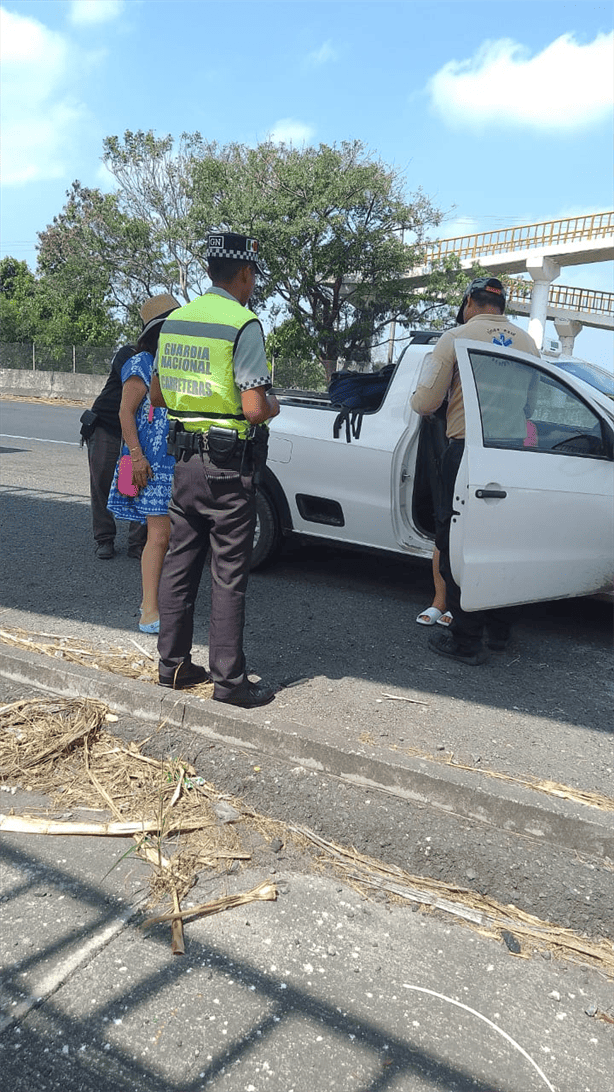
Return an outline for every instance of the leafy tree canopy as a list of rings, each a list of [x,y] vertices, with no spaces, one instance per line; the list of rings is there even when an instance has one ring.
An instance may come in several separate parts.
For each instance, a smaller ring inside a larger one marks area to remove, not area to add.
[[[0,261],[0,338],[2,342],[12,342],[19,343],[30,339],[30,334],[36,289],[36,281],[26,262],[7,256]]]
[[[297,149],[267,141],[252,148],[239,144],[218,145],[195,133],[182,135],[176,145],[172,137],[157,138],[152,132],[130,132],[105,139],[102,159],[118,185],[111,195],[73,183],[63,210],[40,236],[39,273],[55,285],[68,284],[122,321],[125,335],[138,329],[138,308],[145,297],[165,290],[186,301],[207,288],[205,241],[210,230],[234,230],[258,237],[269,274],[258,286],[253,302],[274,327],[292,320],[292,329],[330,370],[338,360],[365,360],[387,337],[390,320],[397,323],[397,336],[411,326],[440,324],[460,298],[467,279],[453,260],[432,273],[426,285],[412,286],[402,275],[422,261],[431,230],[441,223],[442,214],[421,190],[406,196],[404,176],[375,158],[359,141]]]
[[[3,343],[35,342],[41,346],[94,345],[108,346],[116,343],[121,326],[112,316],[109,306],[107,283],[95,264],[91,264],[88,272],[77,265],[72,259],[58,263],[56,268],[37,277],[30,270],[26,262],[7,257],[0,262],[0,338]]]
[[[193,163],[191,216],[196,236],[203,238],[211,227],[254,234],[258,238],[270,273],[264,288],[273,315],[295,318],[315,341],[321,359],[336,360],[339,355],[354,360],[379,336],[392,317],[410,321],[420,302],[398,278],[420,260],[429,230],[441,221],[441,214],[420,190],[406,200],[401,175],[370,156],[358,140],[331,147],[326,145],[298,149],[266,142],[250,149],[242,145],[203,145],[203,156]]]

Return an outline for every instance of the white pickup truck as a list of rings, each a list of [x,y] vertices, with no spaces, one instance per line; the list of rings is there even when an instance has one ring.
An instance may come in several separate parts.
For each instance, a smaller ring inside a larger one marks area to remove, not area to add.
[[[456,341],[465,406],[466,446],[457,481],[457,510],[450,535],[453,572],[462,589],[463,607],[468,610],[611,592],[614,566],[614,390],[609,373],[580,361],[534,357],[482,342]],[[327,397],[294,391],[277,391],[282,411],[271,423],[268,465],[259,491],[253,569],[272,558],[284,534],[298,534],[366,549],[430,559],[434,535],[432,488],[435,459],[433,440],[436,431],[413,412],[409,404],[423,361],[439,334],[423,332],[416,335],[401,354],[379,409],[364,414],[359,435],[347,443],[345,427],[335,439],[332,428],[340,410]],[[481,383],[508,382],[511,373],[528,378],[527,368],[536,373],[537,393],[526,438],[499,436],[482,423],[491,398],[482,397]]]

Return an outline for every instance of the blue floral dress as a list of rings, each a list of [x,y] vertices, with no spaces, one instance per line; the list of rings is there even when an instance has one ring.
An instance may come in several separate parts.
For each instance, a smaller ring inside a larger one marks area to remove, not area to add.
[[[136,411],[136,426],[141,447],[151,466],[154,476],[145,489],[132,499],[120,494],[117,488],[119,461],[116,467],[107,506],[117,519],[146,523],[147,516],[167,515],[171,496],[175,459],[167,454],[168,421],[166,408],[153,408],[153,420],[149,421],[151,404],[148,396],[154,361],[151,353],[141,352],[129,359],[122,368],[121,377],[123,384],[132,376],[137,376],[146,384],[147,392]],[[129,449],[124,443],[119,457],[129,454]]]

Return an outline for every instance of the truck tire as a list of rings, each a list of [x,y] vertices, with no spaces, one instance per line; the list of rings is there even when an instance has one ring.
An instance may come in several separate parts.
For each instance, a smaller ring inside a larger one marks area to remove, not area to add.
[[[260,488],[256,496],[256,523],[251,564],[250,569],[254,571],[263,567],[274,557],[279,548],[280,542],[279,523],[275,507],[269,495]]]

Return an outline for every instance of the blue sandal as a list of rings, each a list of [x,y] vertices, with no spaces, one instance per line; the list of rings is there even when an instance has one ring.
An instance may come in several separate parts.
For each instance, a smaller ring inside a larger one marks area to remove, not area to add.
[[[140,632],[147,634],[159,634],[160,626],[160,622],[157,618],[156,620],[152,622],[147,624],[139,623],[139,628]]]

